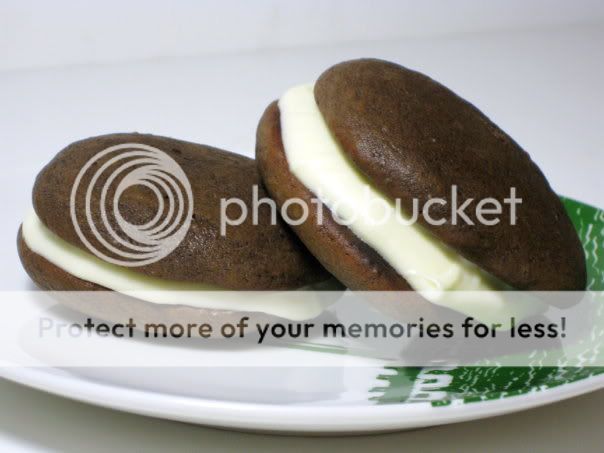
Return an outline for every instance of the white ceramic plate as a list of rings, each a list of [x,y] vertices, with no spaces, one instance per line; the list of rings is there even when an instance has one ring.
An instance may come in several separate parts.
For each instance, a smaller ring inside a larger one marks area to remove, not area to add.
[[[254,394],[263,393],[254,386],[247,386],[248,379],[243,373],[239,377],[241,386],[236,390],[239,395],[247,393],[243,401],[203,398],[178,392],[156,391],[105,382],[80,374],[40,368],[4,368],[1,372],[4,378],[41,390],[73,399],[109,408],[150,416],[225,428],[281,433],[354,434],[400,430],[478,419],[526,409],[554,402],[604,387],[604,376],[591,377],[550,389],[507,398],[470,403],[454,402],[445,406],[436,406],[429,402],[408,402],[384,404],[354,401],[350,394],[340,400],[329,399],[336,395],[314,385],[321,380],[321,372],[314,371],[314,379],[307,383],[297,382],[294,375],[288,383],[298,383],[299,402],[292,402],[292,389],[281,388],[263,389],[271,394],[267,403],[265,394],[254,399]],[[126,381],[136,376],[149,383],[149,375],[154,371],[128,370],[129,377],[123,376],[124,370],[114,370],[116,379],[121,374]],[[344,369],[345,378],[360,384],[367,377],[366,370]],[[333,370],[323,370],[325,380],[333,379]],[[315,396],[304,402],[304,396]],[[275,370],[264,370],[277,374]],[[190,376],[189,382],[196,380]],[[224,386],[216,385],[219,390]],[[209,393],[214,389],[206,388]]]
[[[377,360],[328,352],[314,348],[268,347],[261,350],[232,347],[214,343],[192,348],[123,339],[108,338],[99,344],[101,349],[85,349],[85,353],[120,354],[129,365],[138,357],[153,354],[155,368],[109,367],[59,369],[50,365],[71,351],[62,344],[36,340],[34,319],[39,318],[40,307],[32,303],[11,304],[18,313],[9,318],[23,320],[11,338],[0,337],[1,344],[18,344],[21,352],[40,363],[38,367],[0,366],[0,375],[15,382],[62,396],[102,406],[140,414],[219,427],[270,432],[332,434],[379,432],[431,426],[493,416],[547,404],[604,387],[604,368],[515,367],[461,367],[444,369],[385,367]],[[604,289],[604,250],[600,247],[604,234],[604,214],[601,210],[570,200],[564,202],[584,244],[587,259],[590,290]],[[173,368],[159,365],[177,354],[181,363],[216,363],[221,357],[229,357],[236,366]],[[65,320],[65,309],[52,309],[45,314],[57,321]],[[15,323],[3,323],[0,334],[6,336]],[[314,366],[302,366],[310,361]]]

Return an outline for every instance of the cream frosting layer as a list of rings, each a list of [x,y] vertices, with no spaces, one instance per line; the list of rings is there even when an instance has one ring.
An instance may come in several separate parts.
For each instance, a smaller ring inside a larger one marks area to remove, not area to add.
[[[458,311],[485,321],[499,320],[508,315],[521,317],[543,310],[542,303],[535,301],[517,300],[510,295],[496,290],[505,289],[504,285],[430,235],[419,224],[409,222],[410,218],[389,199],[379,192],[355,166],[343,151],[328,127],[316,103],[312,85],[301,85],[290,89],[280,98],[279,103],[283,144],[290,171],[359,238],[370,246],[419,292],[432,302]],[[461,298],[455,291],[476,291],[476,298],[469,298],[467,292]]]
[[[292,320],[302,320],[316,317],[325,309],[328,303],[310,292],[302,291],[273,291],[264,293],[241,291],[225,291],[215,286],[205,284],[171,281],[147,276],[129,269],[106,262],[68,243],[47,228],[32,209],[25,217],[22,227],[23,239],[30,249],[56,266],[80,279],[95,283],[108,289],[133,296],[151,303],[174,305],[184,305],[197,308],[254,312],[260,312]]]

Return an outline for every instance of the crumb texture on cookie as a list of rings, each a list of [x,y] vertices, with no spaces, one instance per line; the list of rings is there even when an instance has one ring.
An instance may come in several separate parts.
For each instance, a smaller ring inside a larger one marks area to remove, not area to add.
[[[82,250],[87,250],[75,231],[69,214],[71,189],[81,168],[94,156],[111,146],[127,143],[138,143],[154,147],[167,154],[178,163],[185,173],[192,189],[194,209],[189,230],[181,243],[171,254],[157,262],[132,269],[150,277],[188,282],[203,283],[229,289],[263,290],[296,288],[326,280],[329,276],[316,260],[282,222],[272,225],[270,209],[266,206],[259,208],[258,225],[254,225],[250,214],[241,225],[229,227],[226,236],[220,234],[221,217],[220,206],[221,199],[238,198],[251,207],[254,186],[258,187],[260,199],[266,195],[254,161],[246,157],[211,147],[164,137],[142,134],[129,133],[106,135],[87,139],[74,143],[63,150],[38,174],[33,191],[33,202],[36,213],[46,227],[60,238]],[[128,222],[140,225],[150,220],[156,213],[158,203],[154,193],[143,187],[133,187],[122,194],[119,207],[120,213]],[[92,214],[100,234],[111,243],[115,242],[104,228],[99,214],[95,210]],[[77,199],[75,208],[79,218],[85,218],[83,196]],[[100,194],[96,190],[92,195],[93,205],[100,205]],[[87,237],[92,237],[88,224],[80,225]],[[116,229],[115,218],[108,219],[111,226]],[[89,181],[84,179],[81,184],[86,187]]]
[[[468,259],[515,288],[533,290],[584,290],[586,278],[584,254],[577,235],[559,199],[538,167],[521,147],[474,106],[439,83],[422,74],[393,63],[372,59],[361,59],[341,63],[330,68],[319,77],[314,89],[315,99],[330,130],[354,164],[379,190],[392,199],[399,199],[406,210],[411,211],[413,198],[423,205],[429,198],[438,197],[450,201],[451,186],[457,185],[464,197],[479,200],[491,197],[501,201],[509,194],[510,187],[515,187],[522,202],[518,210],[518,223],[512,226],[505,212],[499,225],[491,226],[477,224],[473,226],[445,224],[440,226],[431,225],[420,216],[420,221],[437,237]],[[434,217],[447,214],[435,208]]]

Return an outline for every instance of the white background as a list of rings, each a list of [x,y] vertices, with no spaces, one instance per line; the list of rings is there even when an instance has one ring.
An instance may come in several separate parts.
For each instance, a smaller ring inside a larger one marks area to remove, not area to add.
[[[531,29],[538,27],[595,23],[604,16],[604,5],[601,1],[525,0],[490,1],[468,0],[433,0],[423,1],[401,0],[326,0],[288,1],[271,0],[239,1],[212,0],[208,1],[182,0],[171,1],[141,0],[70,1],[66,0],[10,0],[3,1],[0,19],[0,70],[81,63],[109,62],[170,56],[182,56],[264,49],[278,49],[314,45],[454,34],[485,31]]]
[[[602,168],[604,161],[604,7],[602,2],[522,1],[493,2],[469,1],[280,2],[265,0],[254,2],[135,1],[73,2],[0,1],[0,170],[0,203],[3,208],[0,241],[4,255],[0,264],[0,290],[30,287],[14,251],[16,232],[31,195],[31,186],[38,170],[60,149],[72,141],[93,135],[121,131],[150,132],[205,143],[252,155],[256,123],[265,106],[293,84],[314,80],[326,67],[345,59],[366,56],[386,58],[430,74],[476,104],[531,153],[558,192],[604,207]],[[343,450],[458,448],[464,451],[514,451],[594,449],[604,441],[598,424],[604,397],[602,392],[542,409],[491,420],[387,436],[347,440],[286,439],[224,432],[128,415],[82,405],[2,382],[0,386],[0,450],[10,448],[78,450],[84,445],[117,448],[136,447],[152,449],[203,447],[263,450],[288,447],[334,448]]]

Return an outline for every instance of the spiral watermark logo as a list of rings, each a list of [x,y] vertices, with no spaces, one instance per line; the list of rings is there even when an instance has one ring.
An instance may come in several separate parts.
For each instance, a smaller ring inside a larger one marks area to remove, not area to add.
[[[70,200],[70,213],[73,225],[80,239],[89,251],[106,262],[128,267],[139,267],[159,261],[171,253],[182,241],[190,228],[193,211],[193,196],[188,178],[177,162],[164,152],[151,146],[135,143],[127,143],[109,147],[98,153],[81,168],[72,188]],[[120,210],[120,199],[127,190],[139,186],[145,187],[156,196],[157,208],[152,219],[142,224],[134,224],[125,219]],[[84,195],[83,213],[76,206]],[[108,234],[103,235],[100,230]]]

